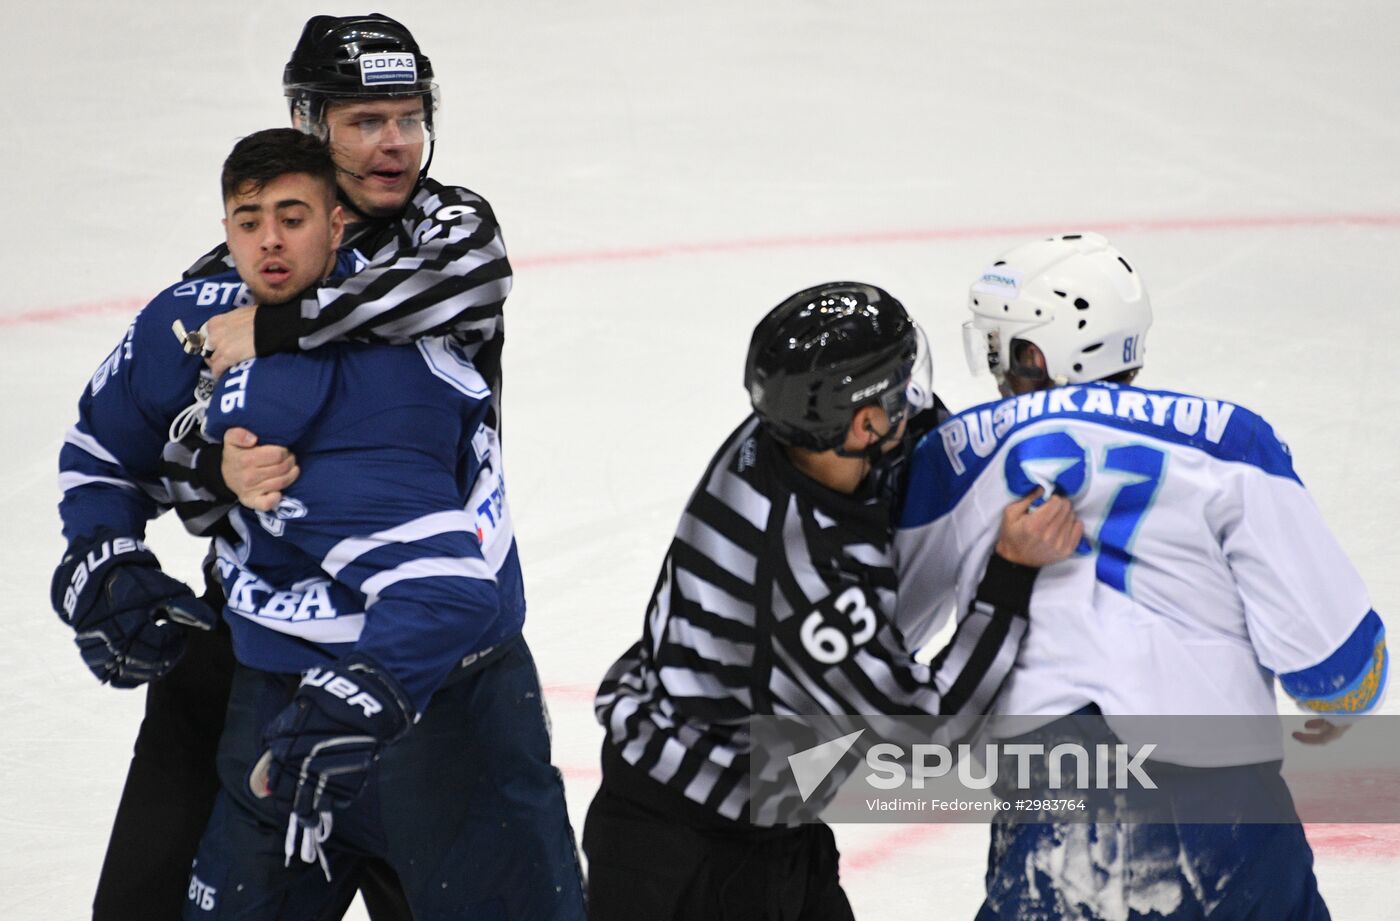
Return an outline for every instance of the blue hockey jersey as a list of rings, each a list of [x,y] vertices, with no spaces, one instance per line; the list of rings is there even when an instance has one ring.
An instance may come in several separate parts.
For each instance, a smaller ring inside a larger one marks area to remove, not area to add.
[[[398,679],[419,711],[457,661],[520,633],[525,609],[519,561],[505,492],[497,434],[488,424],[492,392],[455,340],[429,337],[410,347],[333,343],[311,352],[274,355],[238,364],[221,378],[210,401],[204,433],[217,441],[230,426],[245,426],[264,443],[287,445],[296,454],[301,472],[274,511],[256,513],[240,506],[231,513],[238,540],[216,540],[237,659],[267,671],[292,672],[328,662],[354,649],[371,655]]]
[[[177,319],[189,330],[196,330],[213,316],[254,302],[236,272],[229,271],[169,286],[150,301],[134,319],[118,347],[99,364],[80,400],[78,422],[66,432],[59,459],[60,513],[65,538],[88,537],[105,528],[123,535],[144,536],[146,523],[172,503],[169,485],[160,479],[160,461],[175,419],[193,403],[197,388],[214,386],[202,358],[185,352],[171,329]],[[334,275],[349,274],[363,265],[363,258],[347,247],[339,254]]]
[[[957,604],[965,605],[995,541],[1002,507],[1037,486],[1071,497],[1087,531],[1076,555],[1042,570],[1034,586],[1029,635],[997,706],[1002,713],[1055,716],[1093,703],[1106,714],[1275,714],[1274,677],[1308,710],[1352,715],[1374,708],[1384,688],[1388,662],[1382,622],[1372,609],[1364,586],[1298,478],[1287,450],[1264,419],[1234,404],[1175,393],[1093,384],[1061,387],[974,407],[948,420],[919,444],[912,459],[909,488],[896,539],[900,625],[912,638],[927,637]]]

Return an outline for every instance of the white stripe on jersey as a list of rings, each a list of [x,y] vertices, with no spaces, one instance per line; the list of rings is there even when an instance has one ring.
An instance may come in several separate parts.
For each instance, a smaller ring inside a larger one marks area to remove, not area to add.
[[[316,643],[331,644],[353,643],[358,641],[363,630],[366,618],[364,614],[344,614],[325,620],[283,621],[239,610],[226,609],[254,623],[260,627]]]
[[[97,459],[118,467],[122,466],[119,460],[113,455],[93,436],[80,430],[74,425],[67,430],[64,437],[64,443],[77,447]]]
[[[682,517],[676,536],[736,577],[751,584],[755,579],[756,557],[745,550],[687,511]]]
[[[385,297],[362,304],[340,319],[318,330],[303,340],[304,346],[313,346],[344,337],[361,326],[369,326],[372,319],[385,313],[442,281],[445,277],[462,276],[505,257],[505,248],[497,233],[487,245],[472,252],[472,259],[457,259],[434,273],[408,271],[402,268],[408,258],[402,258],[383,266],[371,263],[364,271],[345,280],[336,288],[322,288],[318,295],[323,313],[341,298],[352,295],[361,297],[370,283],[377,282],[382,277],[376,269],[385,268],[402,277]],[[462,298],[466,294],[474,304],[486,304],[505,299],[511,282],[507,277],[485,283],[444,301],[437,309],[425,308],[401,319],[371,327],[380,335],[407,335],[429,329],[451,319],[463,311]],[[453,243],[468,239],[479,225],[473,223],[452,228],[446,237],[434,242]],[[304,304],[302,314],[310,319]]]
[[[408,543],[445,533],[460,532],[475,535],[474,520],[465,510],[454,510],[430,514],[373,534],[367,537],[348,538],[335,545],[322,561],[321,568],[332,578],[336,578],[343,569],[364,554],[394,543]]]
[[[696,651],[703,657],[720,665],[750,667],[754,660],[754,647],[752,643],[740,642],[718,637],[711,632],[682,618],[677,618],[667,623],[666,642]]]
[[[361,583],[360,590],[366,595],[367,607],[374,605],[384,590],[393,585],[409,580],[439,577],[455,577],[473,579],[494,583],[496,578],[483,559],[472,557],[436,557],[410,560],[392,569],[380,572]]]
[[[732,697],[736,698],[744,702],[745,706],[752,706],[750,693],[747,688],[736,688],[726,685],[721,678],[709,673],[686,668],[666,666],[659,669],[659,679],[670,697],[695,697],[721,700]]]
[[[150,489],[144,490],[133,482],[116,478],[84,474],[72,471],[64,471],[59,474],[58,483],[61,493],[80,486],[96,484],[107,484],[139,492],[144,491],[150,493]]]
[[[653,775],[663,783],[668,782],[679,769],[686,752],[685,748],[674,738],[666,738],[656,763]]]
[[[813,564],[796,495],[790,495],[784,519],[783,535],[790,572],[805,595],[809,604],[815,605],[833,591],[818,572]],[[880,563],[888,568],[888,554]]]
[[[687,570],[676,567],[675,572],[675,587],[685,599],[712,613],[725,619],[735,621],[749,627],[754,626],[754,612],[752,607]]]
[[[991,622],[989,606],[974,600],[970,610],[958,627],[967,641],[955,644],[948,650],[941,669],[935,679],[940,694],[946,694],[951,687],[952,682],[964,669],[983,633]]]
[[[714,472],[706,484],[706,491],[748,521],[752,526],[761,530],[766,527],[771,508],[770,500],[755,488],[728,469],[728,465],[716,464]]]

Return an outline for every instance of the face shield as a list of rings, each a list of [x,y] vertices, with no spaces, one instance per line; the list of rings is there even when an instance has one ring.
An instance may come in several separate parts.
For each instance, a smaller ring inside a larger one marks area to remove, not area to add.
[[[889,388],[875,402],[886,414],[891,432],[897,429],[906,416],[914,415],[934,405],[931,356],[926,338],[921,328],[915,323],[913,347],[903,355],[897,370],[897,379],[904,381],[904,386]]]
[[[916,325],[917,351],[910,369],[908,383],[906,387],[907,401],[914,414],[933,407],[935,402],[932,386],[932,365],[931,352],[925,335],[921,327]]]
[[[963,340],[965,355],[969,368],[974,376],[989,371],[1000,385],[1009,374],[1035,383],[1049,379],[1045,369],[1030,359],[1032,342],[1028,339],[1018,338],[1019,334],[1027,332],[1041,324],[1018,324],[1015,330],[1008,329],[1009,324],[996,323],[978,315],[963,324]]]
[[[994,325],[986,326],[981,318],[975,318],[965,322],[962,328],[965,359],[972,375],[977,376],[989,372],[998,377],[1002,374],[1000,367],[1000,330]]]

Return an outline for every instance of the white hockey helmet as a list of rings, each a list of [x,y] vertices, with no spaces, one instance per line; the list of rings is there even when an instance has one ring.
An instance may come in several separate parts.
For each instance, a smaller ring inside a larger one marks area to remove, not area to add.
[[[980,275],[969,291],[969,307],[974,317],[963,326],[968,362],[974,373],[989,369],[1000,383],[1015,364],[1014,340],[1032,343],[1044,354],[1049,380],[1056,385],[1100,380],[1143,365],[1146,334],[1153,320],[1150,302],[1139,275],[1117,249],[1098,233],[1071,233],[1024,244],[1005,253]],[[1015,367],[1018,376],[1036,378],[1038,369]]]

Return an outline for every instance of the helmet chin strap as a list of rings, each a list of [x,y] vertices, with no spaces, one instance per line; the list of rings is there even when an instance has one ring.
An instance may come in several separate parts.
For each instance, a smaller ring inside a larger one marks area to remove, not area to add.
[[[852,451],[841,445],[833,449],[836,454],[842,457],[863,459],[873,467],[889,452],[884,451],[884,446],[894,437],[898,427],[897,423],[883,433],[877,432],[868,419],[864,423],[864,430],[877,436],[877,440],[863,448]]]
[[[435,132],[429,132],[428,141],[428,152],[427,157],[419,173],[418,182],[420,186],[427,177],[429,168],[432,162],[435,149]]]

